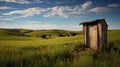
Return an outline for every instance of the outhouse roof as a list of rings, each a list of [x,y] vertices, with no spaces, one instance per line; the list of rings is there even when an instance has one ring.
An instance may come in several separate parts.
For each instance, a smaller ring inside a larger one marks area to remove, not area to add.
[[[80,23],[80,25],[83,24],[87,24],[98,23],[102,23],[99,21],[105,21],[103,22],[107,25],[106,21],[104,20],[106,19],[95,19],[97,20],[88,21]]]

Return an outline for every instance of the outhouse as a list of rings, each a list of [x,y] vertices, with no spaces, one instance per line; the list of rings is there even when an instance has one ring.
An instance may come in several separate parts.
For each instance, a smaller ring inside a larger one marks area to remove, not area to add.
[[[108,26],[105,20],[106,19],[96,19],[98,20],[89,21],[80,23],[80,26],[82,24],[83,25],[84,39],[84,43],[88,48],[92,48],[93,50],[97,50],[103,48],[101,47],[106,47],[107,45],[107,34]]]

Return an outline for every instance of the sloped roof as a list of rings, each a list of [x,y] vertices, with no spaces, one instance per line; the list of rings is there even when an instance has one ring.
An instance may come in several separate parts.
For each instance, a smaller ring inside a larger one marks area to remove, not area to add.
[[[95,19],[97,20],[88,21],[80,23],[80,25],[83,24],[87,24],[98,23],[102,23],[99,21],[104,21],[107,26],[106,20],[105,22],[105,19]]]

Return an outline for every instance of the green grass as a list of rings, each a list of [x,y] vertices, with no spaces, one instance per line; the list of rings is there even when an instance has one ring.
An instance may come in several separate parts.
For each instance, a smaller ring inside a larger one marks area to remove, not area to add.
[[[34,37],[25,36],[25,34],[34,35],[39,34],[42,32],[40,31],[34,31],[22,30],[24,32],[20,33],[21,30],[13,31],[4,29],[2,31],[0,30],[0,67],[120,67],[120,63],[119,65],[120,59],[120,34],[119,36],[120,30],[112,30],[108,32],[108,36],[109,44],[108,48],[105,49],[107,50],[103,50],[96,52],[95,52],[91,50],[84,51],[84,50],[79,54],[76,56],[72,56],[71,54],[79,48],[83,48],[83,36],[81,35],[73,36],[67,37],[69,36],[63,37],[58,37],[47,39],[37,38],[33,36]],[[45,31],[41,33],[51,34],[55,36],[59,34],[55,34],[55,32],[55,30],[49,31],[45,32]],[[60,33],[64,33],[63,31]],[[70,32],[65,32],[68,33]],[[18,35],[19,34],[21,35]]]
[[[57,60],[62,59],[64,60],[65,59],[68,57],[68,54],[75,50],[75,49],[79,47],[79,45],[81,42],[81,36],[76,36],[72,37],[64,37],[46,40],[44,39],[37,39],[37,38],[34,40],[23,40],[25,41],[21,40],[1,40],[0,43],[1,44],[0,51],[1,55],[0,56],[0,62],[2,63],[1,66],[4,67],[10,66],[15,67],[19,67],[20,65],[24,66],[23,64],[27,65],[25,66],[28,67],[30,65],[37,66],[35,65],[39,66],[46,65],[46,64],[50,64],[50,61],[54,63],[58,62],[57,61]],[[19,66],[16,66],[17,65]]]
[[[23,34],[11,32],[6,30],[0,29],[0,35],[1,37],[6,36],[18,36]]]
[[[59,36],[61,34],[66,35],[64,36],[71,35],[71,33],[82,34],[82,32],[80,31],[74,31],[60,30],[56,30],[58,29],[52,30],[36,30],[22,29],[4,29],[0,28],[0,36],[7,36],[5,35],[10,36],[30,36],[35,37],[43,35],[43,34],[48,35],[55,36]]]

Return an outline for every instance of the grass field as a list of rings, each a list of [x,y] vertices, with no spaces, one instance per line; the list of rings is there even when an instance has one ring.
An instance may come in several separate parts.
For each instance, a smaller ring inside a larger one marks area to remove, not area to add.
[[[56,32],[56,30],[52,30],[46,31],[42,30],[42,33],[41,32],[41,31],[26,30],[22,29],[17,30],[17,29],[12,30],[8,29],[0,29],[0,67],[120,67],[120,34],[119,36],[120,30],[112,30],[108,31],[109,48],[108,46],[106,49],[107,50],[103,50],[96,52],[93,51],[88,49],[89,50],[84,49],[83,40],[83,35],[69,36],[71,37],[66,36],[62,37],[58,37],[59,33],[68,34],[69,34],[73,31],[70,31],[60,30]],[[51,37],[47,39],[43,39],[39,37],[36,37],[36,35],[41,35],[43,34],[41,33],[48,35],[52,35]],[[82,51],[80,52],[75,51],[79,48],[82,48]],[[80,34],[83,34],[80,32],[74,31]]]

